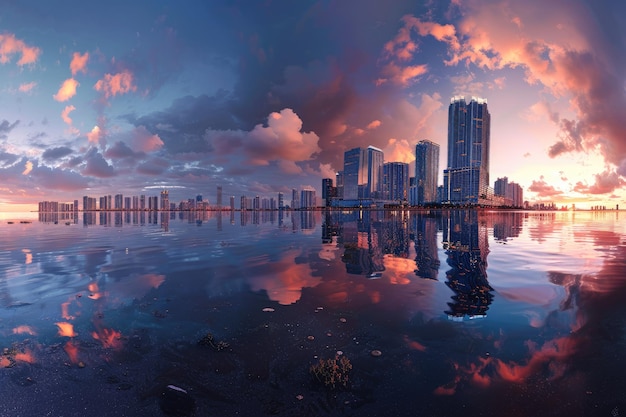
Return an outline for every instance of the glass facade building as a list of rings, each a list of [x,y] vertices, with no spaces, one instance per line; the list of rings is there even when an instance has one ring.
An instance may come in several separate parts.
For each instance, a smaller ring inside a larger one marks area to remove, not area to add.
[[[416,146],[415,154],[416,158],[415,165],[415,184],[416,190],[415,201],[411,204],[420,205],[437,202],[437,193],[439,166],[440,148],[438,144],[427,140],[421,140]]]
[[[443,202],[453,204],[481,204],[487,201],[489,190],[489,159],[490,137],[490,117],[486,100],[473,97],[469,103],[462,97],[454,97],[451,101],[449,108],[448,129],[448,155],[447,168],[444,172],[444,191]]]
[[[370,145],[367,149],[357,148],[344,152],[343,188],[343,199],[351,200],[362,199],[383,199],[383,176],[384,154],[381,150]]]
[[[384,163],[383,170],[383,178],[385,194],[385,199],[397,202],[404,202],[408,201],[409,168],[408,163],[396,162]]]

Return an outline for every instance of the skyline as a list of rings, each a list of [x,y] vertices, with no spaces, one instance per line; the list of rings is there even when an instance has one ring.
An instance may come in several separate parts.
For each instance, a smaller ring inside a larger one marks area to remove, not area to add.
[[[407,162],[414,176],[415,144],[424,139],[440,145],[440,170],[447,165],[447,109],[451,97],[486,97],[492,118],[490,181],[505,176],[523,186],[525,199],[580,207],[625,205],[626,151],[626,120],[621,116],[626,103],[626,59],[620,54],[626,45],[626,5],[613,1],[588,3],[584,1],[520,2],[451,0],[443,3],[396,1],[382,5],[375,2],[321,2],[275,3],[187,2],[182,8],[166,1],[109,2],[106,10],[71,0],[49,5],[27,0],[6,4],[0,14],[0,111],[0,211],[31,209],[41,200],[74,200],[72,196],[95,195],[169,189],[173,202],[189,195],[212,195],[219,184],[227,195],[271,195],[311,186],[321,195],[322,178],[332,178],[342,167],[345,150],[373,145],[388,155],[384,162]]]

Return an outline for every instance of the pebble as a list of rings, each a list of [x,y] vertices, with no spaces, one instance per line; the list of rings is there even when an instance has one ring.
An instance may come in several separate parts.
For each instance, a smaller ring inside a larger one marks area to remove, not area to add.
[[[377,357],[381,356],[382,354],[383,353],[379,350],[372,350],[371,353],[372,356]]]
[[[263,308],[262,311],[265,312],[273,312],[276,310],[273,308],[269,308],[270,307],[266,308]]]

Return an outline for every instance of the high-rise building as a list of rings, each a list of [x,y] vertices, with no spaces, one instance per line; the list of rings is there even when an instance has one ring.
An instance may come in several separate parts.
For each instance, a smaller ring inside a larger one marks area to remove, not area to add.
[[[410,201],[412,205],[421,205],[437,202],[437,193],[439,166],[439,161],[440,149],[439,145],[428,140],[421,140],[416,146],[415,157],[416,155],[415,168],[415,187],[414,201]]]
[[[312,189],[302,189],[301,192],[300,204],[300,208],[305,209],[315,208],[317,206],[316,201],[316,191]]]
[[[216,201],[218,210],[219,209],[221,209],[222,205],[222,186],[217,186],[217,199]]]
[[[169,196],[168,190],[162,190],[160,194],[161,202],[160,209],[163,210],[168,210],[170,209]]]
[[[514,182],[509,182],[507,177],[503,177],[497,179],[494,183],[494,195],[496,196],[503,197],[504,205],[508,206],[517,207],[523,207],[523,191],[522,187],[518,184]]]
[[[471,101],[467,104],[464,97],[454,97],[451,101],[449,108],[448,127],[448,155],[447,168],[444,172],[444,203],[459,204],[481,204],[489,199],[489,160],[490,138],[490,116],[485,99],[472,97]]]
[[[331,200],[337,196],[336,187],[333,186],[333,182],[332,178],[323,178],[322,181],[322,195],[323,203],[325,207],[330,207],[331,203]]]
[[[396,162],[388,162],[383,165],[383,181],[384,185],[385,199],[391,200],[397,202],[403,202],[408,201],[409,168],[408,163]]]
[[[230,210],[233,211],[235,210],[235,198],[234,196],[230,196]]]
[[[298,209],[300,208],[300,204],[299,197],[298,193],[296,189],[292,189],[292,195],[291,208],[294,209]]]
[[[248,206],[247,205],[247,199],[245,195],[242,195],[240,198],[240,209],[243,211],[247,210]]]
[[[343,200],[368,199],[383,199],[383,174],[384,154],[381,150],[370,145],[367,149],[356,148],[344,152],[343,188]]]
[[[281,192],[279,192],[278,195],[278,206],[279,210],[283,210],[284,208],[284,194]]]

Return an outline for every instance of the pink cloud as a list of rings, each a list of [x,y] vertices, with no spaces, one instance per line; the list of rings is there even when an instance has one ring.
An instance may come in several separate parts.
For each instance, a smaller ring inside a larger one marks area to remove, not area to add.
[[[0,34],[0,63],[5,64],[10,62],[12,54],[21,54],[21,58],[18,60],[17,65],[21,66],[35,63],[40,55],[41,51],[39,48],[26,45],[22,40],[16,39],[14,34],[6,33],[4,34]]]
[[[63,102],[68,100],[76,94],[76,90],[79,84],[75,79],[71,78],[64,81],[58,91],[53,97],[56,101]]]
[[[575,185],[574,190],[581,193],[598,194],[605,194],[610,193],[626,185],[626,181],[620,177],[618,173],[614,171],[606,171],[595,175],[595,183],[589,186],[580,182]]]
[[[20,84],[20,85],[18,89],[20,92],[27,93],[31,92],[37,85],[37,83],[35,82],[28,82],[30,83],[26,83]]]
[[[64,108],[64,109],[61,114],[63,121],[67,124],[71,126],[72,124],[72,120],[69,116],[70,113],[76,109],[73,105],[69,105]]]
[[[137,87],[133,84],[134,80],[133,74],[127,70],[113,75],[111,74],[105,74],[104,78],[96,82],[94,88],[98,91],[103,93],[106,98],[112,97],[119,94],[119,95],[127,93],[131,91],[136,91]]]
[[[89,57],[89,53],[85,52],[82,56],[79,52],[74,52],[70,66],[71,72],[73,76],[80,72],[86,73],[86,67]]]
[[[369,130],[375,129],[381,126],[382,122],[379,120],[374,120],[368,124],[366,128]]]
[[[407,86],[418,77],[428,72],[428,68],[426,64],[407,66],[396,65],[393,61],[384,66],[381,72],[382,77],[376,80],[376,85],[379,86],[389,82],[402,86]]]
[[[538,181],[537,180],[533,180],[529,188],[529,191],[537,193],[539,197],[550,197],[563,194],[563,192],[554,188],[553,186],[548,184],[542,179]]]
[[[302,121],[293,110],[286,108],[278,112],[274,112],[269,115],[266,126],[258,124],[251,132],[237,131],[218,131],[208,130],[205,134],[205,139],[219,154],[230,154],[242,151],[247,155],[249,163],[259,166],[267,166],[272,162],[276,162],[283,172],[294,174],[302,173],[302,169],[296,165],[296,162],[309,161],[320,149],[318,145],[319,138],[315,132],[302,132]]]
[[[146,152],[146,153],[155,151],[161,148],[165,144],[157,134],[152,134],[143,126],[139,126],[132,131],[131,144],[132,148],[136,151]]]
[[[87,140],[88,138],[89,143],[98,144],[103,137],[104,137],[104,133],[98,126],[94,126],[94,128],[88,133],[87,134]]]

